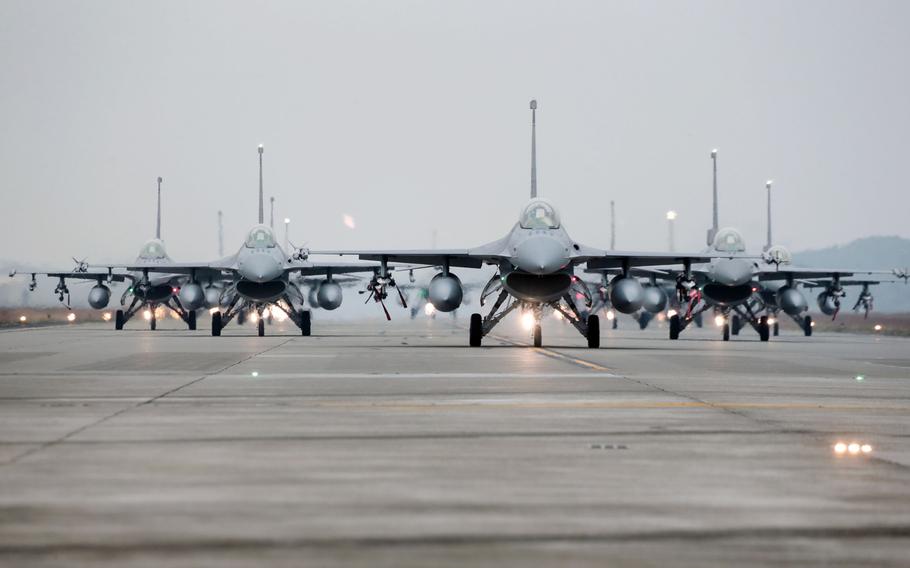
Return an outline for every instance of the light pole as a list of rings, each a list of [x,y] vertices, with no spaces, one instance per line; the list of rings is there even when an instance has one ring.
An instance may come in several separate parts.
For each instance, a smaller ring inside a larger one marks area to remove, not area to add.
[[[290,249],[289,234],[289,227],[290,221],[289,217],[284,219],[285,229],[285,249],[288,250]]]
[[[675,252],[674,233],[674,222],[677,216],[677,212],[671,210],[666,213],[666,217],[668,221],[668,236],[669,252]]]
[[[767,242],[764,250],[767,251],[773,246],[772,237],[771,214],[771,188],[774,180],[766,180],[767,198]]]

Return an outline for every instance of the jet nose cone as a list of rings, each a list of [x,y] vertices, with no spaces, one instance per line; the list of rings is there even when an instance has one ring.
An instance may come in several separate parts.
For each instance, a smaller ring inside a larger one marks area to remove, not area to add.
[[[244,279],[259,283],[267,282],[276,279],[281,276],[282,272],[281,266],[274,258],[267,254],[251,254],[239,267],[239,271]]]
[[[561,242],[553,238],[544,236],[536,236],[527,239],[519,245],[512,261],[515,266],[524,271],[539,275],[550,274],[563,268],[569,263],[568,252]]]
[[[723,259],[716,262],[713,267],[711,273],[712,280],[719,284],[727,286],[737,286],[745,284],[751,281],[753,274],[752,264],[748,261],[741,259]]]

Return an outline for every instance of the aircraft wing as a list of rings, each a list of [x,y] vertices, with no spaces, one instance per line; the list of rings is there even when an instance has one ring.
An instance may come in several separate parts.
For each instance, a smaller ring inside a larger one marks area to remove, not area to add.
[[[830,279],[855,276],[860,275],[893,274],[889,271],[848,270],[838,269],[810,268],[782,266],[773,268],[767,267],[760,268],[758,275],[758,280],[763,281],[769,281],[793,279],[805,280],[824,279]]]
[[[385,251],[377,250],[369,251],[347,250],[321,251],[309,251],[313,254],[348,256],[358,256],[361,260],[376,261],[399,262],[422,265],[443,265],[447,263],[453,267],[480,268],[485,261],[493,262],[497,259],[497,255],[484,252],[477,249],[416,249],[414,250],[389,250]]]
[[[82,271],[59,271],[53,272],[32,271],[30,270],[21,272],[13,269],[9,274],[10,277],[14,277],[19,274],[35,276],[40,275],[52,278],[79,279],[86,280],[101,280],[107,282],[123,282],[127,280],[134,281],[134,276],[127,274],[118,272]]]
[[[728,255],[713,253],[684,253],[608,251],[599,256],[578,257],[580,261],[586,261],[588,270],[595,269],[612,269],[628,267],[660,267],[664,265],[674,265],[674,268],[665,270],[667,274],[676,269],[675,266],[679,265],[709,262],[714,259],[727,257]]]

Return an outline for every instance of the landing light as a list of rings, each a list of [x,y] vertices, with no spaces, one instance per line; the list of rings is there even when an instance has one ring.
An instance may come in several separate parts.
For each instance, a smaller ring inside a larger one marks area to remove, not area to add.
[[[768,323],[769,325],[773,325],[778,322],[777,321],[775,318],[770,318],[768,319]]]
[[[883,327],[881,324],[875,324],[873,329],[877,332],[882,331]]]
[[[70,323],[71,322],[75,321],[76,317],[75,313],[72,312],[67,315],[67,319]]]
[[[667,311],[667,317],[670,318],[677,315],[678,313],[676,310],[672,309]]]
[[[616,316],[614,311],[612,310],[608,310],[606,314],[607,320],[611,321],[615,319]]]
[[[143,313],[143,316],[145,320],[151,320],[152,316],[152,314],[151,310],[146,309]]]
[[[220,311],[219,308],[215,307],[209,309],[209,313],[213,315],[214,314],[219,312]]]
[[[175,295],[179,293],[179,288],[175,287],[172,287],[172,293]]]
[[[106,312],[102,314],[102,319],[105,321],[110,321],[112,318],[111,313],[107,312]]]
[[[424,308],[425,315],[427,316],[431,316],[435,313],[436,309],[435,307],[431,302],[427,302]]]
[[[562,320],[563,318],[563,314],[559,311],[554,311],[553,314],[554,318],[558,320]]]
[[[19,318],[20,323],[24,323],[27,321],[27,317],[25,315],[21,315]]]
[[[535,323],[535,315],[531,312],[527,312],[522,315],[522,325],[526,330],[530,330],[534,327]]]
[[[249,318],[252,323],[257,323],[259,318],[257,312],[256,314],[255,312],[250,314]]]
[[[843,442],[845,441],[838,441],[832,448],[836,455],[841,456],[847,455],[854,456],[865,454],[872,454],[873,448],[869,443],[861,443],[857,441]]]
[[[725,323],[725,318],[719,315],[714,318],[715,325],[719,327],[722,327]]]
[[[810,327],[814,327],[816,326],[816,322],[812,321],[811,323],[810,321]]]

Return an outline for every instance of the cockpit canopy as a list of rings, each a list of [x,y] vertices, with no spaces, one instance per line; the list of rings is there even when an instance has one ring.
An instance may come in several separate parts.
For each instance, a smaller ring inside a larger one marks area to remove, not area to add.
[[[165,259],[167,256],[165,246],[162,240],[158,239],[151,239],[144,244],[139,253],[139,257],[145,259]]]
[[[787,248],[779,245],[775,245],[765,251],[764,256],[767,262],[780,265],[781,264],[790,264],[792,261],[792,255]]]
[[[719,230],[714,240],[713,247],[715,251],[725,253],[739,253],[746,251],[745,242],[742,236],[736,229],[730,228],[724,228]]]
[[[246,241],[245,246],[249,248],[272,248],[276,246],[276,241],[273,232],[268,226],[262,225],[256,225],[249,233]]]
[[[554,206],[547,201],[542,199],[532,199],[526,206],[521,215],[519,222],[520,226],[525,229],[555,229],[559,228],[560,224],[559,216]]]

